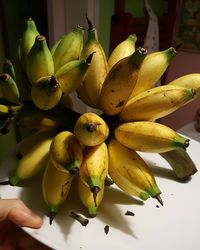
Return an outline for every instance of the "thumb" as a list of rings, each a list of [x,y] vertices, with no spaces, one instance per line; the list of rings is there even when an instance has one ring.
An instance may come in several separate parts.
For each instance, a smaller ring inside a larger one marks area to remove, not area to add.
[[[11,221],[16,224],[22,227],[26,227],[37,228],[41,227],[42,223],[43,223],[41,218],[34,213],[20,200],[18,199],[0,199],[0,221],[6,220],[6,219]]]

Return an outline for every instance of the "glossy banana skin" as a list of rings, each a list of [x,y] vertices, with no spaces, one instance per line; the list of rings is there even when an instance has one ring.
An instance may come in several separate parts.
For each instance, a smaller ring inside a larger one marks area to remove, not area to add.
[[[156,87],[149,90],[143,92],[128,100],[124,107],[119,115],[122,120],[126,122],[129,121],[137,121],[148,120],[153,121],[160,118],[165,116],[173,112],[179,108],[187,103],[188,101],[193,99],[195,94],[193,89],[189,89],[178,86],[172,85],[164,85],[162,86]]]
[[[141,67],[138,78],[137,82],[129,98],[131,98],[136,95],[155,86],[156,82],[160,79],[168,67],[173,58],[175,57],[177,53],[173,47],[171,47],[165,50],[151,53],[147,55],[142,64]]]
[[[131,34],[123,41],[116,46],[110,55],[108,59],[108,66],[109,70],[119,61],[123,58],[124,58],[130,55],[135,52],[135,44],[137,40],[137,38],[135,34]]]
[[[78,171],[82,163],[83,159],[83,152],[81,147],[78,141],[72,132],[66,131],[62,131],[57,134],[54,138],[51,144],[50,149],[50,156],[53,163],[58,169],[64,170],[68,172],[75,173]]]
[[[100,107],[103,112],[108,115],[116,115],[121,112],[125,103],[126,103],[137,81],[138,76],[139,72],[140,66],[146,55],[147,51],[143,48],[139,48],[131,55],[127,57],[122,59],[114,65],[107,75],[102,87],[100,97]]]
[[[148,121],[139,121],[137,122],[130,122],[124,123],[120,125],[116,128],[114,133],[117,140],[123,145],[136,151],[159,153],[166,152],[178,148],[185,148],[189,146],[189,140],[183,136],[177,133],[172,129],[162,124],[154,122]]]
[[[128,194],[141,198],[143,200],[160,195],[161,192],[157,185],[152,171],[143,159],[139,155],[137,152],[122,145],[117,140],[112,138],[108,145],[109,159],[109,174],[116,185],[121,189]]]
[[[102,118],[98,115],[94,113],[88,112],[87,112],[83,114],[77,119],[74,129],[74,134],[76,137],[80,142],[82,144],[86,146],[95,146],[105,141],[109,134],[109,128],[108,126]]]
[[[59,211],[60,208],[63,204],[67,198],[68,194],[70,190],[71,184],[75,176],[68,172],[59,170],[59,169],[55,167],[51,160],[49,159],[46,165],[42,180],[42,190],[43,198],[47,206],[48,210],[48,215],[50,220],[49,221],[51,225],[52,223],[54,218]]]

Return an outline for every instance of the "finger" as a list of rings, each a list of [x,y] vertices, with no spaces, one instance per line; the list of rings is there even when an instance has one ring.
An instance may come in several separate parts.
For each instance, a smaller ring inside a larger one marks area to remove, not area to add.
[[[5,220],[7,219],[20,226],[25,227],[37,228],[41,227],[42,223],[43,223],[41,218],[32,212],[21,200],[17,199],[3,199],[1,200],[0,201],[0,221]]]

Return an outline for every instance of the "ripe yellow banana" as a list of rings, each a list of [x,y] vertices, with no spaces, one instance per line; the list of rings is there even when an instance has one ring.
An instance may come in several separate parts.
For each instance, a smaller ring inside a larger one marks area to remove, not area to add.
[[[18,87],[15,81],[9,74],[5,73],[4,73],[0,75],[0,87],[2,94],[3,99],[4,99],[9,102],[15,105],[19,105],[20,103],[20,95]]]
[[[74,29],[62,37],[59,43],[53,52],[53,59],[55,68],[55,72],[63,65],[70,61],[79,59],[83,45],[83,40],[84,30],[82,27],[78,26],[77,25]]]
[[[19,56],[22,66],[24,72],[26,72],[26,66],[27,56],[30,50],[35,42],[35,39],[38,34],[39,36],[39,33],[35,24],[34,20],[30,17],[27,20],[26,18],[26,23],[25,21],[26,26],[21,38],[19,47],[19,51],[20,55]]]
[[[6,73],[11,76],[14,81],[16,81],[16,74],[15,69],[13,64],[10,59],[5,58],[3,64],[3,72]]]
[[[162,76],[166,70],[170,63],[177,53],[173,47],[171,47],[165,50],[151,53],[147,55],[142,64],[139,73],[137,82],[129,98],[131,98],[144,91],[149,89],[153,87],[156,83]]]
[[[104,194],[104,189],[105,191],[104,184],[101,189],[97,194],[96,199],[96,203],[95,203],[93,195],[93,193],[89,187],[82,181],[80,177],[78,177],[78,191],[80,199],[83,204],[87,210],[88,214],[90,217],[94,217],[97,215],[97,211],[99,207],[102,202],[102,201]]]
[[[74,177],[70,172],[62,171],[55,167],[51,160],[49,159],[43,175],[42,184],[42,191],[44,200],[48,208],[49,223],[52,224],[54,218],[59,211],[59,209],[64,202],[67,198],[71,185],[72,181]]]
[[[174,80],[168,83],[168,85],[174,85],[183,87],[188,88],[192,88],[194,90],[195,94],[194,98],[196,98],[200,96],[200,74],[198,73],[190,73],[192,74],[187,74],[177,78]]]
[[[124,105],[127,101],[137,81],[138,76],[139,72],[140,66],[146,55],[147,51],[142,48],[138,48],[134,53],[127,57],[122,59],[114,65],[107,75],[102,87],[100,97],[100,108],[105,114],[110,115],[115,115],[119,113],[122,109]]]
[[[89,102],[92,106],[90,107],[97,108],[98,108],[99,97],[104,80],[108,72],[108,70],[107,59],[103,48],[98,40],[97,30],[93,27],[90,21],[88,19],[88,24],[89,26],[87,39],[83,47],[82,53],[81,54],[81,58],[86,58],[92,53],[94,53],[92,60],[91,66],[89,68],[82,84],[82,92],[85,92],[86,98],[89,98]],[[80,97],[81,99],[81,95],[79,95]]]
[[[91,64],[93,53],[86,57],[88,58],[78,60],[74,60],[69,62],[65,64],[56,72],[55,76],[57,79],[61,87],[62,91],[65,95],[67,95],[76,90],[82,82]]]
[[[135,44],[137,40],[137,36],[135,34],[131,34],[123,41],[116,46],[110,55],[108,59],[108,66],[109,70],[120,60],[130,55],[135,52]]]
[[[60,104],[61,104],[65,107],[72,110],[74,109],[74,105],[72,97],[73,96],[62,94],[61,101],[60,99]]]
[[[80,142],[82,144],[86,146],[95,146],[105,141],[109,134],[109,129],[107,125],[103,119],[98,115],[97,114],[88,112],[81,115],[77,120],[74,127],[74,134],[76,137]]]
[[[177,149],[167,152],[160,153],[161,156],[167,161],[174,171],[175,175],[179,178],[187,178],[193,175],[197,172],[197,169],[195,164],[187,152],[187,151],[181,148],[180,148],[178,149]]]
[[[15,115],[21,110],[22,106],[15,106],[9,105],[9,106],[4,104],[0,104],[0,116],[8,115],[12,116]]]
[[[22,152],[23,150],[22,156],[19,160],[16,166],[14,173],[10,176],[9,181],[10,184],[14,186],[18,184],[22,180],[30,178],[34,176],[42,170],[46,165],[49,158],[49,151],[50,145],[54,137],[54,134],[50,133],[49,132],[49,136],[44,137],[44,136],[38,137],[40,136],[37,136],[38,140],[33,140],[32,143],[29,139],[29,143],[26,143],[27,147],[26,149],[22,150],[22,145],[21,148]]]
[[[83,160],[83,152],[81,147],[79,143],[74,134],[68,131],[62,131],[55,136],[50,147],[50,156],[52,161],[57,168],[68,172],[75,173],[78,171]]]
[[[121,119],[126,122],[131,121],[137,121],[148,120],[153,121],[169,114],[173,112],[194,98],[194,93],[193,89],[184,88],[179,86],[171,85],[162,85],[164,86],[159,86],[143,92],[135,96],[128,100],[124,107],[119,115]]]
[[[44,110],[48,110],[53,108],[59,103],[62,96],[62,90],[58,82],[54,76],[46,76],[48,77],[43,77],[36,81],[34,85],[32,85],[31,91],[31,95],[33,103],[40,109]]]
[[[84,153],[83,162],[80,168],[79,173],[80,177],[84,183],[84,184],[88,186],[93,194],[94,203],[97,204],[97,200],[96,200],[98,193],[104,186],[105,179],[108,173],[108,153],[107,146],[104,142],[96,146],[90,147],[86,147]]]
[[[160,153],[169,151],[178,148],[185,148],[189,146],[189,139],[186,138],[177,133],[172,129],[162,124],[154,122],[148,121],[137,121],[135,122],[123,123],[116,128],[114,132],[115,134],[115,138],[123,145],[136,151],[148,152],[153,153]]]
[[[116,185],[121,189],[128,194],[141,198],[143,201],[150,197],[157,198],[159,201],[161,192],[155,180],[153,173],[147,164],[140,156],[137,152],[124,146],[115,139],[114,138],[108,143],[109,161],[109,174]]]
[[[54,75],[54,65],[52,56],[47,44],[46,38],[42,35],[38,35],[35,39],[35,42],[27,56],[26,68],[26,72],[29,80],[33,86],[36,82],[36,81],[43,77],[50,76]]]

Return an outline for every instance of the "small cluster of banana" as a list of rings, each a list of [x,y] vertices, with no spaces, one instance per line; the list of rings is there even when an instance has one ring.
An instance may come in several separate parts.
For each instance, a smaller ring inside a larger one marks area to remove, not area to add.
[[[84,44],[83,39],[84,29],[79,26],[59,39],[50,50],[44,36],[40,35],[33,20],[30,18],[26,21],[27,27],[21,38],[19,49],[19,59],[22,75],[28,91],[23,88],[19,91],[16,86],[13,73],[3,73],[0,79],[2,91],[2,98],[12,104],[12,114],[18,114],[18,108],[25,108],[27,99],[31,100],[38,110],[34,113],[19,116],[18,126],[29,128],[35,132],[21,140],[18,146],[19,158],[16,168],[7,183],[14,186],[23,180],[32,177],[42,170],[44,170],[42,181],[43,196],[48,208],[50,223],[58,212],[60,207],[67,198],[72,183],[77,182],[77,191],[80,199],[91,217],[96,216],[98,207],[102,202],[105,190],[109,177],[124,192],[139,198],[144,201],[151,197],[157,199],[162,205],[161,192],[157,184],[152,170],[138,152],[157,153],[169,163],[178,179],[188,177],[196,173],[197,169],[186,150],[189,145],[189,140],[172,129],[156,121],[158,119],[171,113],[186,104],[196,99],[200,94],[200,74],[196,73],[183,76],[163,86],[156,86],[157,82],[162,76],[177,52],[171,47],[165,50],[148,54],[145,48],[134,48],[137,40],[136,35],[130,35],[116,47],[107,60],[103,49],[98,39],[96,30],[88,19],[88,35]],[[101,114],[91,113],[78,114],[74,111],[69,97],[72,92],[76,92],[78,96],[86,105],[99,110]],[[28,98],[24,93],[29,93]]]

